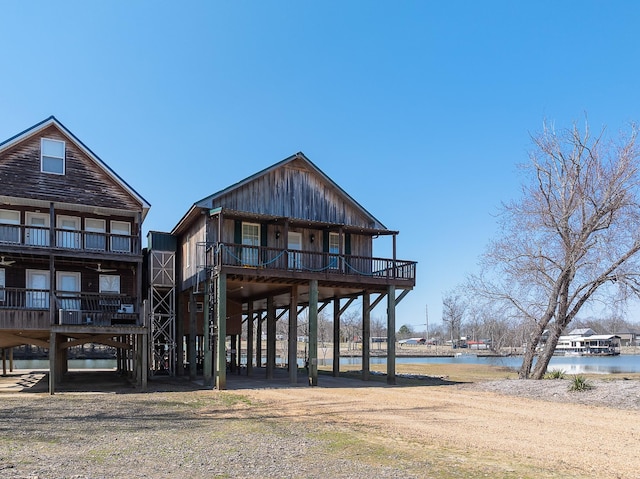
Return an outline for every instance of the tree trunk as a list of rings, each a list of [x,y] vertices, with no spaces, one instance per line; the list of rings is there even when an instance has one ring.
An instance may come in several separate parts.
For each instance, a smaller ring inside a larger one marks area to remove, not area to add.
[[[553,355],[563,328],[559,325],[555,324],[551,329],[551,332],[543,350],[538,359],[531,375],[531,379],[542,379],[547,371],[548,365]]]
[[[532,368],[533,361],[535,357],[536,349],[542,335],[543,331],[539,326],[531,335],[527,344],[521,367],[520,367],[518,375],[520,379],[528,379]]]

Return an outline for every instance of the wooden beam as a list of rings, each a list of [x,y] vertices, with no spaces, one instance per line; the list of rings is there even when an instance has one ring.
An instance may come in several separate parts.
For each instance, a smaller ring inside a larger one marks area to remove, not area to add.
[[[362,333],[362,380],[367,381],[370,379],[370,319],[371,312],[370,303],[370,293],[364,292],[362,298],[362,308],[363,312]]]
[[[391,285],[388,288],[387,297],[388,301],[387,312],[387,382],[390,386],[396,384],[396,378],[395,359],[396,351],[395,344],[396,340],[395,331],[396,326],[395,307],[395,287]]]
[[[407,289],[404,289],[401,294],[396,298],[395,303],[396,307],[402,300],[411,290]]]
[[[328,300],[324,302],[323,301],[322,305],[318,306],[318,313],[322,311],[325,307],[332,303],[332,300]]]
[[[266,363],[266,379],[273,379],[275,370],[276,350],[276,323],[274,298],[270,296],[267,299],[267,340]]]
[[[290,297],[289,316],[289,324],[288,333],[289,331],[288,352],[289,381],[292,385],[297,383],[297,373],[298,369],[297,362],[297,315],[298,287],[294,285],[291,289]]]
[[[212,369],[213,365],[213,350],[215,340],[214,333],[211,329],[211,317],[212,313],[211,308],[211,295],[210,290],[212,278],[207,270],[208,279],[205,282],[204,290],[203,319],[204,324],[203,351],[203,384],[205,388],[213,388],[213,373]]]
[[[197,304],[192,288],[189,295],[189,324],[188,347],[189,375],[189,379],[193,381],[197,376],[197,364],[196,341],[197,316],[196,314]]]
[[[318,281],[314,279],[309,281],[309,384],[312,386],[317,386],[318,382]]]
[[[341,313],[345,310],[340,308],[340,298],[336,297],[333,301],[334,306],[333,311],[333,358],[332,377],[339,377],[340,369],[340,321]]]
[[[353,297],[349,298],[346,304],[340,308],[338,314],[341,316],[357,298],[356,297]]]
[[[252,376],[253,370],[253,365],[254,343],[254,319],[253,302],[249,302],[247,306],[247,351],[246,355],[247,361],[247,376]]]
[[[262,359],[263,351],[263,345],[262,341],[263,333],[263,313],[266,315],[262,310],[257,313],[257,319],[258,321],[256,327],[256,363],[257,367],[261,368],[263,364]]]
[[[57,367],[56,363],[57,355],[57,336],[55,332],[51,331],[50,335],[49,348],[49,395],[55,395],[56,375]]]
[[[25,344],[29,344],[37,346],[44,348],[48,348],[50,344],[49,341],[43,339],[31,338],[27,336],[10,334],[11,333],[3,333],[2,337],[0,340],[0,347],[10,347],[17,346]]]
[[[384,299],[387,294],[388,293],[381,293],[371,304],[369,308],[369,312],[370,312]]]
[[[217,298],[217,311],[216,315],[218,324],[218,330],[216,370],[216,386],[218,390],[226,390],[226,333],[227,311],[226,302],[227,298],[226,273],[220,271],[217,275],[217,286],[216,290]]]

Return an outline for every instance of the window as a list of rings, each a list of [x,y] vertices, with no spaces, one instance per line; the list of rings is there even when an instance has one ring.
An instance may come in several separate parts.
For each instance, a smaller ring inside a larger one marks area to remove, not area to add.
[[[106,248],[106,238],[105,234],[106,230],[106,222],[102,219],[97,219],[85,218],[85,249],[104,251]]]
[[[20,212],[11,210],[0,210],[0,242],[7,243],[20,243]]]
[[[0,302],[4,302],[5,300],[5,289],[6,285],[5,278],[5,270],[4,268],[0,268]]]
[[[131,223],[120,221],[111,221],[110,225],[111,241],[111,251],[116,252],[124,252],[128,253],[131,252]]]
[[[120,294],[120,275],[99,275],[99,293],[116,294]]]
[[[260,240],[260,224],[246,223],[242,222],[242,245],[244,246],[242,249],[242,263],[245,265],[251,265],[256,266],[258,263]]]
[[[65,142],[63,141],[41,138],[41,172],[63,175],[65,174]]]

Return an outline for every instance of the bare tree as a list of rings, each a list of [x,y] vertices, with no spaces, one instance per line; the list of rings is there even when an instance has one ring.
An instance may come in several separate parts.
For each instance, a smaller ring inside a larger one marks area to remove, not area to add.
[[[443,298],[442,320],[448,327],[451,341],[453,347],[456,343],[454,341],[460,338],[460,332],[463,318],[467,305],[461,294],[455,291],[446,292]]]
[[[502,238],[490,245],[484,257],[483,273],[472,280],[476,290],[495,300],[501,300],[511,308],[512,314],[526,320],[529,333],[519,374],[521,378],[542,378],[562,332],[584,306],[600,299],[625,302],[631,294],[640,292],[640,267],[638,255],[640,248],[640,209],[638,204],[640,177],[636,143],[637,131],[633,125],[630,133],[614,142],[606,139],[603,131],[593,138],[586,124],[583,132],[575,127],[557,132],[546,125],[541,134],[532,138],[533,146],[521,200],[504,205],[502,219]],[[540,340],[545,330],[550,334],[543,345]],[[540,353],[534,368],[533,360],[539,348]]]

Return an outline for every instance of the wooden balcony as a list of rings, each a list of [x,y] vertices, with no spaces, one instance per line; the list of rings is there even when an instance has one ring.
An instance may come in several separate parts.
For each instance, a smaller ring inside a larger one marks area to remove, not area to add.
[[[225,243],[217,243],[210,260],[214,267],[223,269],[229,273],[242,274],[270,275],[284,277],[328,279],[346,283],[361,282],[379,284],[394,284],[407,287],[415,287],[416,261],[411,261],[340,254],[293,250]]]
[[[128,235],[89,231],[21,225],[0,224],[0,247],[7,251],[47,251],[51,250],[71,254],[109,255],[113,257],[123,257],[141,255],[141,244],[140,237],[136,235]]]
[[[65,325],[95,327],[108,327],[120,325],[143,326],[139,312],[135,310],[137,299],[128,295],[114,294],[82,293],[63,291],[55,291],[52,296],[50,290],[44,290],[20,288],[0,288],[0,329],[48,329],[53,325]],[[51,319],[50,308],[53,301],[55,317]]]

